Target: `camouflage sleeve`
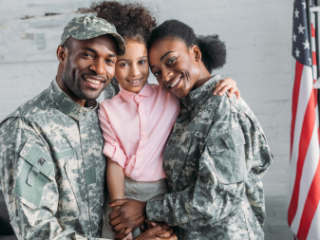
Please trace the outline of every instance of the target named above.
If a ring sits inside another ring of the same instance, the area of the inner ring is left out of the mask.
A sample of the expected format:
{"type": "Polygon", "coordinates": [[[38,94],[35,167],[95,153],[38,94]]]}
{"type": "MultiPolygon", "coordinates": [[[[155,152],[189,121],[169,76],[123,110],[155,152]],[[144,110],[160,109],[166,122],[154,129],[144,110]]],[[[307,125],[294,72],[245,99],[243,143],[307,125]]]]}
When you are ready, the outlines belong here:
{"type": "Polygon", "coordinates": [[[195,183],[190,184],[191,186],[181,192],[177,192],[166,194],[163,200],[148,201],[147,206],[147,216],[150,221],[165,222],[171,226],[178,226],[185,229],[206,226],[225,217],[234,210],[235,205],[240,204],[241,200],[235,194],[220,187],[214,166],[212,155],[207,146],[205,149],[199,160],[198,176],[195,183]]]}
{"type": "Polygon", "coordinates": [[[263,186],[261,179],[262,178],[273,161],[273,156],[265,135],[256,117],[250,108],[243,101],[242,105],[244,106],[244,115],[241,121],[241,127],[244,134],[246,144],[245,145],[245,152],[248,165],[248,178],[245,184],[246,188],[246,195],[249,201],[250,205],[253,211],[262,228],[266,216],[265,211],[265,206],[263,186]]]}
{"type": "Polygon", "coordinates": [[[75,202],[65,200],[66,202],[59,201],[59,193],[62,191],[57,186],[63,187],[61,176],[57,176],[56,171],[56,167],[52,159],[51,153],[44,140],[39,137],[33,128],[29,127],[20,120],[18,120],[6,131],[0,131],[0,166],[1,184],[10,218],[10,222],[18,239],[57,239],[61,240],[74,239],[96,239],[79,235],[71,228],[60,226],[59,222],[55,215],[58,209],[62,208],[66,208],[65,215],[60,217],[67,219],[73,209],[75,202]]]}

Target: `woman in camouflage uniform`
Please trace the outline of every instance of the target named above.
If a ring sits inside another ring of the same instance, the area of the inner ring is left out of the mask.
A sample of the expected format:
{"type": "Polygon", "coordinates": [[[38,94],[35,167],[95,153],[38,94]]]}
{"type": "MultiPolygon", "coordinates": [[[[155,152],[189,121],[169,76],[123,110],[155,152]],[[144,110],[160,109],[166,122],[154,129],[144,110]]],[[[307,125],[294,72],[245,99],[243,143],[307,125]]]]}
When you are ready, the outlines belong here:
{"type": "Polygon", "coordinates": [[[261,179],[270,165],[273,158],[268,144],[262,129],[256,117],[243,100],[238,101],[235,97],[228,98],[226,94],[222,97],[217,97],[212,94],[216,83],[221,77],[211,75],[212,70],[224,65],[226,57],[225,45],[219,39],[217,35],[202,37],[196,37],[191,27],[175,20],[169,20],[154,29],[149,41],[149,61],[152,72],[156,77],[160,85],[170,91],[181,100],[182,111],[177,120],[164,152],[164,165],[170,193],[166,194],[163,200],[148,201],[146,209],[148,219],[157,222],[165,222],[172,226],[178,226],[177,235],[179,239],[201,240],[218,239],[264,239],[264,234],[262,228],[265,217],[264,193],[261,179]]]}

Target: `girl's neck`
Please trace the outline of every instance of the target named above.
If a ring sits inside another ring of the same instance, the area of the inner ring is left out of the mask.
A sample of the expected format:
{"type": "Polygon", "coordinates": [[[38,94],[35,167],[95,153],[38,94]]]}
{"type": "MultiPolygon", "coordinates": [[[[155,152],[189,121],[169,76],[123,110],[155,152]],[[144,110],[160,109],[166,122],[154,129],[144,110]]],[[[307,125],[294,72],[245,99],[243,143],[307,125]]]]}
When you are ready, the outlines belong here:
{"type": "Polygon", "coordinates": [[[128,89],[121,86],[121,83],[120,85],[122,88],[130,92],[137,94],[139,94],[142,89],[143,89],[146,84],[148,84],[148,82],[147,80],[140,90],[136,92],[128,89]]]}

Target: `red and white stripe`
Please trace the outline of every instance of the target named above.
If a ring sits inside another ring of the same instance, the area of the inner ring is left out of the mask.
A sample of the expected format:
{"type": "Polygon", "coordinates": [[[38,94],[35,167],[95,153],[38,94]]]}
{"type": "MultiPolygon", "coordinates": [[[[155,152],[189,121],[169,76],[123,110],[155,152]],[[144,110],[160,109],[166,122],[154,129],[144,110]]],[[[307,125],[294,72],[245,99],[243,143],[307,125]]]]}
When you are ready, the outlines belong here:
{"type": "Polygon", "coordinates": [[[290,200],[288,212],[288,222],[290,227],[298,240],[320,240],[320,169],[319,159],[320,155],[319,146],[319,124],[317,98],[317,91],[313,89],[313,84],[317,78],[317,69],[315,43],[315,15],[311,13],[311,28],[312,42],[311,40],[313,68],[303,65],[296,60],[295,73],[295,77],[292,102],[291,146],[290,173],[290,200]]]}

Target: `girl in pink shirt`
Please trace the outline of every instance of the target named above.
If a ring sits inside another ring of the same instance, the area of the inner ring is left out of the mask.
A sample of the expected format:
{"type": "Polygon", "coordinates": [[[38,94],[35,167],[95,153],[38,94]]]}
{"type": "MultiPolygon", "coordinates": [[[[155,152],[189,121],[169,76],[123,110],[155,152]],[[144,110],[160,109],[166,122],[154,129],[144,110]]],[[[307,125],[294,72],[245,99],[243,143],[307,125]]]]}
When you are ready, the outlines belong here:
{"type": "MultiPolygon", "coordinates": [[[[152,85],[147,82],[149,71],[146,43],[151,31],[156,25],[156,21],[145,8],[138,4],[121,4],[117,2],[103,2],[98,8],[98,16],[115,25],[118,32],[126,41],[126,54],[118,57],[115,67],[115,76],[120,86],[120,93],[113,98],[104,101],[100,104],[99,117],[105,143],[103,152],[108,158],[106,177],[110,201],[125,198],[131,198],[143,201],[160,198],[167,192],[166,177],[163,167],[163,151],[172,128],[180,111],[179,101],[174,96],[159,85],[152,85]]],[[[118,237],[112,230],[107,217],[114,209],[106,208],[102,233],[102,237],[112,239],[118,237]]],[[[220,95],[229,89],[230,95],[238,91],[232,79],[227,79],[219,84],[215,94],[221,90],[220,95]]],[[[141,230],[137,229],[128,235],[125,239],[130,240],[139,235],[141,230]]]]}

